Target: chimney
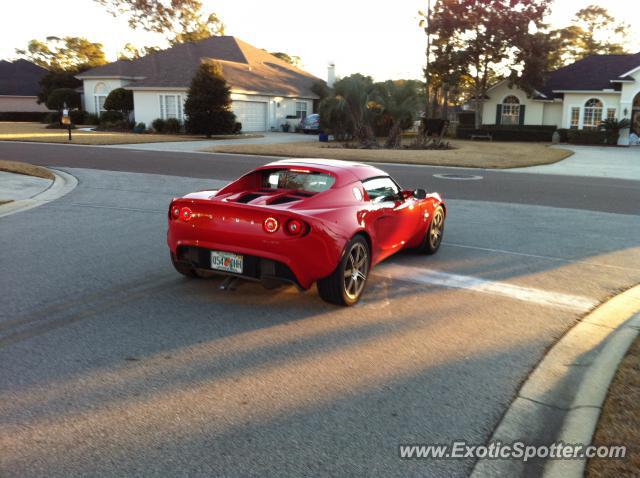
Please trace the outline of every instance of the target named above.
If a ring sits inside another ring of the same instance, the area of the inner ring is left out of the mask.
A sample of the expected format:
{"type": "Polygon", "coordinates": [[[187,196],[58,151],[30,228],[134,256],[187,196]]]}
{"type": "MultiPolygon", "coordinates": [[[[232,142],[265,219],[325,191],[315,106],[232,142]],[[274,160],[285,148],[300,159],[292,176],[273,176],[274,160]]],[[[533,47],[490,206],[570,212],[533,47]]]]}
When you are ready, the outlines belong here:
{"type": "Polygon", "coordinates": [[[327,85],[332,88],[334,84],[336,79],[335,68],[335,64],[334,62],[330,62],[328,66],[327,75],[327,85]]]}

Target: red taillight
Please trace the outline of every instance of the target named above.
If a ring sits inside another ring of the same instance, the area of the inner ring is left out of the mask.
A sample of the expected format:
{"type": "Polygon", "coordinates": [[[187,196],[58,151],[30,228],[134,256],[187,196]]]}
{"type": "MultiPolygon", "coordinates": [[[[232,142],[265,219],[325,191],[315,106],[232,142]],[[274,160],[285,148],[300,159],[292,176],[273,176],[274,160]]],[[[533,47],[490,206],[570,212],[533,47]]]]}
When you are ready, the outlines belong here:
{"type": "Polygon", "coordinates": [[[264,230],[269,233],[273,233],[277,231],[279,227],[279,223],[278,220],[272,217],[269,217],[264,220],[263,226],[264,230]]]}
{"type": "Polygon", "coordinates": [[[303,229],[303,225],[300,221],[293,219],[294,220],[289,220],[286,225],[287,232],[292,235],[297,235],[301,233],[303,229]]]}
{"type": "Polygon", "coordinates": [[[191,219],[192,215],[192,211],[187,207],[183,207],[180,211],[180,218],[184,221],[188,221],[191,219]]]}
{"type": "Polygon", "coordinates": [[[176,206],[173,206],[171,210],[172,217],[175,219],[178,219],[180,215],[180,208],[176,206]]]}

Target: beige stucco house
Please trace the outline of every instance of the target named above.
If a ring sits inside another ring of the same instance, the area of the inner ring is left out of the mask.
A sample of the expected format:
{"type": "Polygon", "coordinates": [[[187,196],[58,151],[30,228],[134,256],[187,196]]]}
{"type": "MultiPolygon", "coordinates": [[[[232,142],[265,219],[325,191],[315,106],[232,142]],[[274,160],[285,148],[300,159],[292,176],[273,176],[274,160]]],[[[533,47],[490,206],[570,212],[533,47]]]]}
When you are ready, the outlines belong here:
{"type": "Polygon", "coordinates": [[[313,112],[313,100],[319,98],[312,90],[312,86],[320,79],[266,52],[232,36],[216,36],[198,42],[186,43],[134,60],[121,60],[83,72],[77,78],[83,80],[84,98],[84,108],[89,112],[99,114],[104,111],[104,101],[111,90],[122,87],[133,91],[135,122],[143,122],[149,127],[155,118],[184,120],[184,105],[191,80],[203,58],[221,62],[224,75],[231,89],[232,108],[244,131],[266,131],[279,128],[284,123],[298,122],[303,117],[313,112]]]}
{"type": "Polygon", "coordinates": [[[483,124],[553,125],[559,128],[577,129],[596,128],[604,118],[629,119],[632,124],[631,129],[623,130],[619,140],[620,145],[628,145],[631,131],[640,137],[640,53],[631,55],[597,55],[588,57],[573,64],[550,73],[548,80],[543,88],[531,96],[514,86],[510,87],[508,80],[503,80],[489,89],[483,107],[483,124]]]}

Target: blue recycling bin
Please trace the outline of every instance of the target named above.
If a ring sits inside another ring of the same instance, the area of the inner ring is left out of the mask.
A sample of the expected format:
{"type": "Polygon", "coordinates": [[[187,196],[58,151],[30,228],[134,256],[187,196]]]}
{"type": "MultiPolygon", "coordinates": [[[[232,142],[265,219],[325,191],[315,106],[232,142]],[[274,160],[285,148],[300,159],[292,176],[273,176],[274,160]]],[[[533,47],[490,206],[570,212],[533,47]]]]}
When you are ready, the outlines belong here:
{"type": "Polygon", "coordinates": [[[320,133],[319,136],[319,141],[322,142],[327,142],[329,141],[329,137],[328,134],[324,133],[320,133]]]}

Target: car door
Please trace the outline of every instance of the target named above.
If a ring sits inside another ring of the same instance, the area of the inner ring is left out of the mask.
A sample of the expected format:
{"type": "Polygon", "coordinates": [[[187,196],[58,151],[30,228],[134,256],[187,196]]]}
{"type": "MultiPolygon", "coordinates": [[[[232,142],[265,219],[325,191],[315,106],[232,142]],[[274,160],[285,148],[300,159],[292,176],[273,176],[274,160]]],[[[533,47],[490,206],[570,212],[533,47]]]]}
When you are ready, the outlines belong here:
{"type": "Polygon", "coordinates": [[[369,179],[363,182],[364,187],[371,205],[369,216],[373,235],[374,253],[381,260],[397,251],[403,244],[404,237],[402,232],[405,228],[404,222],[407,218],[405,201],[402,197],[400,189],[396,183],[388,176],[369,179]]]}

